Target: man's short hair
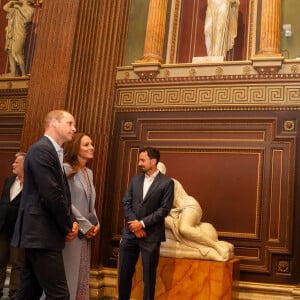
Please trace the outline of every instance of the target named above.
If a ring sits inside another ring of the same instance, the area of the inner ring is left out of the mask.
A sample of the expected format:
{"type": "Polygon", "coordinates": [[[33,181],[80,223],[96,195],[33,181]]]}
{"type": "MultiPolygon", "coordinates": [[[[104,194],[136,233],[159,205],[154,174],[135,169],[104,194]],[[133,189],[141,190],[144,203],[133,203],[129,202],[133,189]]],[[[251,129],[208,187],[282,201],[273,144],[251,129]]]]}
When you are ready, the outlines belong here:
{"type": "Polygon", "coordinates": [[[20,156],[24,157],[25,159],[26,154],[27,153],[23,152],[19,151],[21,152],[17,152],[15,155],[16,158],[20,156]]]}
{"type": "Polygon", "coordinates": [[[62,121],[60,120],[65,116],[66,112],[67,114],[71,114],[70,113],[64,110],[53,110],[49,112],[48,112],[44,120],[44,124],[45,128],[47,128],[49,127],[52,120],[55,119],[58,121],[62,121]]]}
{"type": "Polygon", "coordinates": [[[160,160],[160,153],[158,149],[151,147],[144,147],[146,148],[141,148],[139,151],[139,153],[143,152],[147,152],[148,155],[150,159],[156,159],[156,165],[160,160]]]}

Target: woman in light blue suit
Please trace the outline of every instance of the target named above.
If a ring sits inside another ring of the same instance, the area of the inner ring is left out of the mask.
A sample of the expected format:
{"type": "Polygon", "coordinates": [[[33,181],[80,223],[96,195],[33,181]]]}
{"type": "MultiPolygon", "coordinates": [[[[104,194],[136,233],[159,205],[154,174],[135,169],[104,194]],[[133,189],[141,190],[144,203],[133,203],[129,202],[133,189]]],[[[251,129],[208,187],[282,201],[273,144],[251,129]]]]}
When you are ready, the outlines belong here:
{"type": "Polygon", "coordinates": [[[86,167],[87,162],[94,157],[94,147],[91,139],[86,133],[75,133],[72,141],[68,142],[64,145],[64,168],[67,175],[69,185],[71,193],[72,211],[79,225],[79,233],[77,238],[71,243],[67,243],[63,253],[66,274],[68,285],[70,292],[70,299],[74,300],[76,299],[85,300],[89,300],[89,277],[90,265],[91,239],[95,237],[99,230],[99,224],[95,209],[95,199],[96,195],[93,183],[93,174],[91,170],[86,167]]]}

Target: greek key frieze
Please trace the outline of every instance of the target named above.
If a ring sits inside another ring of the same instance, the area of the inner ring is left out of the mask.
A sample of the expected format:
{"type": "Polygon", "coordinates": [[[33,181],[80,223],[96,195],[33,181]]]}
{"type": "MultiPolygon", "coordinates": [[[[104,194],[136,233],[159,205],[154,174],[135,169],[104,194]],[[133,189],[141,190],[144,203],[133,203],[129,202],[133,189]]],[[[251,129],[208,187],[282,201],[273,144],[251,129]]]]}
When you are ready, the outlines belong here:
{"type": "Polygon", "coordinates": [[[273,85],[269,86],[263,85],[254,85],[249,85],[242,86],[237,85],[233,86],[208,86],[204,87],[190,86],[153,88],[147,89],[119,89],[117,107],[122,108],[123,106],[138,107],[147,107],[151,108],[163,106],[191,106],[214,105],[218,106],[235,105],[272,105],[300,105],[300,88],[295,86],[273,85]]]}
{"type": "Polygon", "coordinates": [[[0,100],[0,113],[25,113],[26,109],[26,100],[24,99],[3,99],[5,100],[0,100]]]}
{"type": "Polygon", "coordinates": [[[183,92],[180,88],[173,88],[175,89],[166,90],[165,92],[165,96],[164,100],[165,100],[167,105],[180,105],[182,104],[183,92]]]}
{"type": "Polygon", "coordinates": [[[290,88],[286,88],[285,93],[285,98],[288,99],[289,99],[290,103],[292,103],[299,104],[300,102],[300,87],[296,88],[298,87],[288,87],[290,88]]]}

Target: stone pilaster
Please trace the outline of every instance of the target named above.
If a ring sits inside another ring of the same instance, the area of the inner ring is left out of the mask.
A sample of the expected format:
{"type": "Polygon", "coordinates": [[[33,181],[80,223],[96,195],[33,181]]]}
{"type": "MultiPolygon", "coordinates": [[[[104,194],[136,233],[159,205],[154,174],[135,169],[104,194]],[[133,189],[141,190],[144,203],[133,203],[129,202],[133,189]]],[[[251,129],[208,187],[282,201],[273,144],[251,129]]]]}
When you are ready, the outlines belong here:
{"type": "Polygon", "coordinates": [[[259,50],[256,56],[272,57],[277,56],[281,56],[280,49],[280,29],[281,7],[281,0],[262,0],[261,15],[260,45],[259,50]]]}
{"type": "Polygon", "coordinates": [[[162,61],[163,46],[164,42],[165,30],[166,17],[167,9],[167,0],[150,0],[149,7],[147,24],[145,41],[144,48],[144,54],[142,58],[136,62],[138,63],[151,62],[156,62],[161,63],[162,61]]]}

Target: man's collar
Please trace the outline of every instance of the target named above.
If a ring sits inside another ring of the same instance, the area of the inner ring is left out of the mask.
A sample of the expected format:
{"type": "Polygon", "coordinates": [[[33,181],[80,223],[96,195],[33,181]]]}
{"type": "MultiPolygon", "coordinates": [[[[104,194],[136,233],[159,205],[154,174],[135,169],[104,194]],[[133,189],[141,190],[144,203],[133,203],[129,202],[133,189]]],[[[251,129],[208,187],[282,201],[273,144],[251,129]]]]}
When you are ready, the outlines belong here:
{"type": "Polygon", "coordinates": [[[46,134],[43,135],[45,136],[51,141],[54,146],[56,151],[61,151],[63,149],[53,138],[46,134]]]}
{"type": "Polygon", "coordinates": [[[145,174],[145,177],[150,178],[154,178],[158,175],[159,171],[160,170],[156,170],[154,173],[149,176],[150,175],[145,174]]]}

